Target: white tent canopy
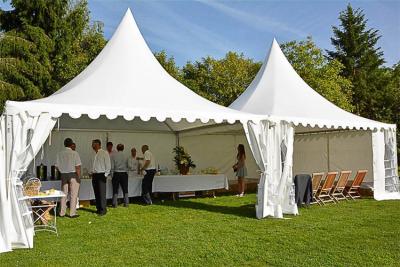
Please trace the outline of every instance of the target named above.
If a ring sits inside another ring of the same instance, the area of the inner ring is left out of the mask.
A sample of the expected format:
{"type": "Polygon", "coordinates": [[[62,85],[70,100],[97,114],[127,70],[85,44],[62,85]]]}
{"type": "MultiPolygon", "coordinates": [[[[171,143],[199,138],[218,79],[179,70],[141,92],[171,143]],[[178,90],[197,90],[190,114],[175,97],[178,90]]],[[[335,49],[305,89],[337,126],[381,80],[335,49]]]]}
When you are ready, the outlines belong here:
{"type": "MultiPolygon", "coordinates": [[[[175,122],[179,121],[183,118],[192,123],[197,119],[206,124],[210,119],[220,124],[223,120],[233,123],[238,120],[247,121],[250,115],[220,106],[199,96],[169,75],[159,63],[147,45],[137,26],[130,10],[128,10],[112,37],[108,42],[106,46],[91,64],[81,73],[71,81],[51,96],[33,101],[20,102],[8,101],[6,106],[7,114],[14,114],[25,111],[34,116],[47,111],[53,117],[60,117],[64,112],[75,119],[86,113],[91,119],[97,119],[101,114],[112,120],[118,116],[122,116],[129,121],[139,116],[143,121],[147,121],[153,116],[159,121],[163,122],[168,118],[175,122]]],[[[187,128],[181,125],[175,130],[182,130],[187,128]]]]}
{"type": "Polygon", "coordinates": [[[234,109],[252,113],[265,115],[292,123],[295,125],[299,125],[323,128],[346,129],[368,129],[372,130],[383,129],[390,129],[395,130],[396,124],[386,124],[367,119],[348,112],[341,109],[323,97],[310,87],[306,83],[296,72],[286,58],[275,39],[274,39],[270,49],[269,54],[255,78],[243,94],[232,103],[229,107],[234,109]]]}
{"type": "MultiPolygon", "coordinates": [[[[371,161],[373,166],[374,186],[374,198],[379,199],[391,199],[400,198],[398,190],[388,190],[388,181],[396,182],[397,176],[396,141],[395,137],[396,125],[381,123],[358,116],[343,110],[333,104],[309,87],[295,71],[282,52],[276,40],[273,40],[269,53],[256,77],[242,95],[232,103],[229,107],[239,110],[267,116],[273,121],[280,122],[279,125],[294,129],[298,132],[303,132],[317,131],[322,132],[341,129],[367,130],[372,138],[371,161]],[[393,153],[384,153],[385,149],[393,153]]],[[[292,179],[288,176],[282,177],[275,175],[268,180],[276,182],[274,186],[285,184],[289,185],[291,181],[281,179],[292,179]]],[[[293,161],[292,149],[285,148],[288,152],[286,160],[293,161]]],[[[347,147],[351,147],[353,143],[347,143],[347,147]]],[[[364,157],[359,152],[356,157],[364,157]]],[[[293,135],[294,131],[286,133],[293,135]]],[[[320,158],[324,155],[315,155],[320,158]]],[[[269,208],[268,204],[265,209],[269,208]]]]}
{"type": "Polygon", "coordinates": [[[29,205],[22,197],[22,184],[20,180],[48,137],[58,121],[68,121],[68,116],[78,120],[69,124],[68,129],[95,128],[104,123],[111,125],[115,122],[117,129],[139,129],[143,131],[169,132],[173,135],[200,127],[231,124],[244,124],[260,121],[264,117],[227,108],[211,102],[199,96],[169,75],[157,61],[142,36],[129,9],[114,34],[100,54],[96,58],[83,72],[51,96],[41,99],[23,102],[7,101],[5,111],[0,120],[0,163],[2,167],[0,174],[0,252],[8,251],[15,247],[33,247],[33,228],[31,216],[28,211],[29,205]]]}

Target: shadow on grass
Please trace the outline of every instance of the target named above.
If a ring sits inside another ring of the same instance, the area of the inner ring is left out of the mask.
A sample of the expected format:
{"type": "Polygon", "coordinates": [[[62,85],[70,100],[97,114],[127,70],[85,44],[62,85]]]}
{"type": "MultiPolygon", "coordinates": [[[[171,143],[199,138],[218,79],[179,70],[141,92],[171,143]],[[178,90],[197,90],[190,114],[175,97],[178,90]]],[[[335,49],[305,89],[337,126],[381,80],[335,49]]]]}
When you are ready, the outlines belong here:
{"type": "Polygon", "coordinates": [[[256,219],[255,212],[255,208],[254,204],[250,204],[236,207],[226,206],[213,205],[209,204],[190,201],[184,200],[186,201],[181,201],[167,201],[162,203],[160,202],[154,203],[155,205],[168,206],[178,208],[183,208],[196,210],[200,210],[231,215],[235,215],[236,216],[249,218],[256,219]]]}
{"type": "Polygon", "coordinates": [[[80,207],[79,210],[85,211],[91,213],[96,213],[98,212],[94,209],[92,209],[84,207],[80,207]]]}

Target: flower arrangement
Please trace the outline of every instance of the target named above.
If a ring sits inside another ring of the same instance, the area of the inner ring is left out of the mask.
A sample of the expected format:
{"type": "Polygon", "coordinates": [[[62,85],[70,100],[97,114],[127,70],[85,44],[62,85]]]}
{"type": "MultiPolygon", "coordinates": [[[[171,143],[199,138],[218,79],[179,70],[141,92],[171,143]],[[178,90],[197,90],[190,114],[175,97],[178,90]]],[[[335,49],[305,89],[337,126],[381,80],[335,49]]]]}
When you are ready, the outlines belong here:
{"type": "Polygon", "coordinates": [[[189,170],[189,168],[195,168],[196,166],[191,158],[191,156],[185,151],[184,147],[180,146],[176,146],[173,150],[174,154],[175,154],[174,159],[175,164],[177,168],[180,172],[182,174],[187,174],[189,170]]]}

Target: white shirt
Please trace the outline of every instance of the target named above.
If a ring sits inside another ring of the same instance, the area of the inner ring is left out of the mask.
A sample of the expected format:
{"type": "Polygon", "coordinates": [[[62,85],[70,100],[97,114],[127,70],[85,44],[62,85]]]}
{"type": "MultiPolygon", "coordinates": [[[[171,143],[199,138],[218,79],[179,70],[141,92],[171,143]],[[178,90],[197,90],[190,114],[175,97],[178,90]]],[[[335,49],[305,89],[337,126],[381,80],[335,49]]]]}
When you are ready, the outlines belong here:
{"type": "Polygon", "coordinates": [[[111,166],[111,161],[108,152],[101,149],[100,149],[95,154],[92,163],[93,161],[92,172],[95,173],[105,173],[105,176],[108,176],[110,174],[111,166]]]}
{"type": "Polygon", "coordinates": [[[111,168],[112,172],[127,172],[128,170],[128,161],[126,157],[121,150],[117,152],[113,152],[111,155],[111,168]]]}
{"type": "Polygon", "coordinates": [[[65,149],[59,152],[56,157],[56,167],[59,169],[60,173],[75,173],[76,171],[76,167],[81,165],[81,160],[79,154],[75,151],[68,147],[65,147],[65,149]]]}
{"type": "Polygon", "coordinates": [[[155,162],[155,158],[152,153],[148,150],[144,153],[144,159],[145,161],[149,160],[150,162],[151,163],[147,166],[146,170],[149,170],[156,169],[155,164],[156,166],[155,162]]]}
{"type": "Polygon", "coordinates": [[[133,158],[132,156],[129,156],[128,161],[128,170],[130,174],[131,175],[136,176],[140,175],[138,174],[139,166],[139,160],[138,162],[137,158],[133,158]]]}

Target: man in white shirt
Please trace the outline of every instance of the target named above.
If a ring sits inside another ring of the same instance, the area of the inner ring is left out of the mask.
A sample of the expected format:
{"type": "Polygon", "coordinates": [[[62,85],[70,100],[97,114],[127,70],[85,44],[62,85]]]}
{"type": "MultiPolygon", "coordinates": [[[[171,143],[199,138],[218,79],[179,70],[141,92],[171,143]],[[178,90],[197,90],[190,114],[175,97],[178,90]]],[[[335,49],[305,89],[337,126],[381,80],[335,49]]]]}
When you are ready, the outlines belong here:
{"type": "Polygon", "coordinates": [[[108,152],[101,149],[101,142],[98,138],[92,141],[92,147],[95,152],[93,160],[92,173],[92,182],[93,188],[95,195],[97,212],[99,216],[105,215],[107,211],[106,204],[106,189],[107,177],[110,173],[111,168],[111,164],[110,157],[108,152]]]}
{"type": "Polygon", "coordinates": [[[119,187],[121,185],[124,197],[124,207],[128,207],[129,200],[128,189],[128,159],[123,152],[124,148],[124,144],[117,144],[117,151],[111,155],[111,165],[112,177],[113,195],[113,199],[112,204],[115,209],[117,206],[117,202],[119,187]]]}
{"type": "Polygon", "coordinates": [[[77,199],[79,191],[81,170],[81,162],[79,154],[71,149],[73,142],[71,138],[65,138],[64,143],[65,149],[59,152],[56,157],[56,166],[60,172],[61,180],[61,189],[66,196],[61,198],[61,208],[59,216],[64,218],[67,206],[66,205],[68,193],[70,193],[70,217],[73,218],[80,217],[76,213],[77,199]]]}
{"type": "Polygon", "coordinates": [[[131,150],[131,155],[132,156],[128,157],[128,166],[129,176],[134,177],[139,175],[139,171],[140,171],[139,167],[139,162],[137,156],[137,151],[135,147],[134,146],[131,150]]]}
{"type": "Polygon", "coordinates": [[[116,153],[116,150],[113,149],[113,143],[109,141],[109,142],[106,143],[106,149],[110,156],[111,157],[113,153],[116,153]]]}
{"type": "Polygon", "coordinates": [[[153,204],[152,203],[151,195],[152,191],[152,185],[153,181],[156,171],[155,157],[153,155],[150,151],[148,145],[143,145],[142,148],[142,152],[144,155],[144,164],[142,168],[141,167],[141,172],[145,171],[145,174],[142,183],[142,195],[145,203],[149,205],[153,204]]]}

